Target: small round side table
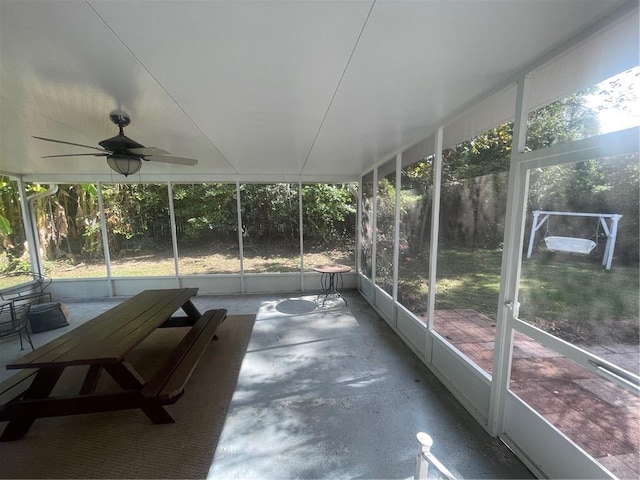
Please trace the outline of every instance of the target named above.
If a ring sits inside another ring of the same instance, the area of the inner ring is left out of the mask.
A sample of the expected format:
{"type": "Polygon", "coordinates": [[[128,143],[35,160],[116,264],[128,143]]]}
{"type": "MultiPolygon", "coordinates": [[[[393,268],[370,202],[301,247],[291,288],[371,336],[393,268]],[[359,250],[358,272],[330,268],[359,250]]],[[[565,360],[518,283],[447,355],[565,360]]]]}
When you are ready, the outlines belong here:
{"type": "Polygon", "coordinates": [[[324,295],[322,306],[324,306],[328,296],[333,294],[345,301],[345,305],[348,305],[347,300],[340,294],[343,286],[343,281],[342,274],[350,272],[352,268],[345,265],[330,263],[331,264],[318,265],[314,266],[313,270],[322,274],[321,277],[321,281],[322,291],[318,294],[316,298],[319,298],[324,295]]]}

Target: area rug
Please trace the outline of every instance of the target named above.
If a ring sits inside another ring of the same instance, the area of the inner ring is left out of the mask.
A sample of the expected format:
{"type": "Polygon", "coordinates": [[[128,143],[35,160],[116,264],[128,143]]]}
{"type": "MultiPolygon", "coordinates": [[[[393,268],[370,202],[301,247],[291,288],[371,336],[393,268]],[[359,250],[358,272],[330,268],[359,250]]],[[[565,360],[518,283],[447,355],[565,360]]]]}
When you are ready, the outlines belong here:
{"type": "MultiPolygon", "coordinates": [[[[177,423],[154,425],[140,409],[52,418],[37,419],[31,429],[22,440],[0,443],[0,478],[205,478],[209,470],[255,321],[255,315],[228,316],[217,332],[218,340],[214,340],[204,354],[186,387],[184,396],[174,405],[166,407],[177,423]]],[[[131,362],[145,378],[161,363],[163,358],[186,332],[185,328],[158,329],[132,353],[131,362]]],[[[76,387],[83,375],[82,367],[72,367],[65,375],[54,393],[63,394],[76,387]]],[[[113,381],[104,373],[96,391],[108,391],[114,388],[113,381]]],[[[1,430],[7,423],[0,423],[1,430]]]]}

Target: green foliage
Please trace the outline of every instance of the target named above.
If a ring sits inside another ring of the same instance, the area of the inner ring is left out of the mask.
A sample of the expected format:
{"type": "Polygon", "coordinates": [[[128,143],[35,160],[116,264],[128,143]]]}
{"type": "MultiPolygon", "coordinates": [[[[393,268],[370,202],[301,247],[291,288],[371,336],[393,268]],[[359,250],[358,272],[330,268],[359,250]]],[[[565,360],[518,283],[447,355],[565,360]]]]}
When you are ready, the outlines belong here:
{"type": "Polygon", "coordinates": [[[167,193],[167,186],[163,184],[113,184],[104,186],[103,193],[105,200],[105,213],[107,225],[109,232],[109,247],[115,252],[125,249],[136,249],[160,247],[170,243],[168,198],[167,193]]]}
{"type": "Polygon", "coordinates": [[[92,221],[86,221],[84,230],[82,234],[84,240],[82,250],[82,255],[90,258],[96,258],[102,251],[101,232],[101,227],[99,221],[94,220],[92,221]]]}
{"type": "Polygon", "coordinates": [[[2,265],[11,265],[17,261],[24,253],[24,243],[26,239],[24,233],[21,208],[16,182],[5,176],[0,176],[0,241],[2,256],[2,265]]]}
{"type": "Polygon", "coordinates": [[[596,91],[592,88],[581,91],[529,113],[526,145],[531,150],[537,150],[563,143],[589,137],[598,134],[600,127],[596,111],[586,106],[586,96],[596,91]]]}
{"type": "Polygon", "coordinates": [[[305,241],[330,245],[336,242],[342,242],[347,238],[351,238],[355,228],[356,206],[354,193],[350,190],[348,185],[313,184],[302,186],[303,214],[305,241]]]}
{"type": "Polygon", "coordinates": [[[10,235],[13,231],[10,221],[5,217],[2,215],[0,215],[0,234],[4,236],[6,236],[10,235]]]}
{"type": "Polygon", "coordinates": [[[177,233],[181,245],[191,245],[195,246],[209,242],[213,239],[225,239],[237,236],[237,221],[236,190],[234,184],[218,184],[204,183],[202,184],[174,185],[173,191],[177,233]]]}
{"type": "Polygon", "coordinates": [[[247,242],[260,242],[268,239],[275,241],[289,240],[298,238],[299,232],[298,223],[299,215],[298,186],[293,184],[282,183],[278,184],[241,184],[241,206],[243,235],[247,242]]]}
{"type": "Polygon", "coordinates": [[[475,137],[452,148],[445,149],[443,153],[443,167],[442,172],[443,184],[455,184],[467,179],[509,170],[513,127],[513,123],[506,123],[480,134],[475,137]]]}
{"type": "Polygon", "coordinates": [[[394,175],[379,178],[377,186],[376,249],[376,282],[388,293],[392,293],[393,283],[394,245],[394,232],[396,197],[396,192],[394,175]]]}
{"type": "MultiPolygon", "coordinates": [[[[167,184],[104,184],[102,188],[110,251],[116,255],[121,251],[167,248],[171,241],[167,184]]],[[[210,246],[214,240],[237,240],[237,200],[235,184],[202,183],[172,186],[178,240],[183,247],[210,246]]],[[[78,185],[60,185],[57,194],[38,201],[37,214],[43,231],[57,231],[55,210],[64,215],[68,229],[65,238],[52,236],[42,241],[56,244],[49,254],[91,259],[102,255],[102,240],[96,186],[92,184],[78,185]]],[[[243,230],[246,242],[275,241],[299,241],[298,222],[299,213],[298,186],[287,184],[250,185],[241,186],[243,230]]],[[[305,224],[305,237],[311,242],[331,242],[350,235],[355,225],[355,199],[347,186],[319,184],[304,186],[303,193],[305,224]]],[[[17,189],[8,180],[3,186],[17,199],[17,189]]],[[[20,216],[11,216],[18,227],[22,224],[20,216]]],[[[45,189],[38,185],[28,185],[31,191],[45,189]]]]}
{"type": "Polygon", "coordinates": [[[93,184],[82,184],[81,187],[84,192],[86,192],[91,195],[96,196],[98,191],[95,185],[93,184]]]}

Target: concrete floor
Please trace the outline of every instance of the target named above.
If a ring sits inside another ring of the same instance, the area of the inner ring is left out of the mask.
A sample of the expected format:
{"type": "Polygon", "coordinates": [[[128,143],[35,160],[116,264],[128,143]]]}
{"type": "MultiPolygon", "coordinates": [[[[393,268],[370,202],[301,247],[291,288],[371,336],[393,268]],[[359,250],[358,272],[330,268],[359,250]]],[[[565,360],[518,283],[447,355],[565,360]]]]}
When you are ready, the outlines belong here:
{"type": "MultiPolygon", "coordinates": [[[[315,302],[315,296],[268,295],[196,297],[194,302],[201,311],[211,308],[226,308],[230,314],[257,313],[256,322],[209,474],[210,478],[406,478],[412,477],[417,450],[416,432],[427,431],[434,439],[434,453],[457,478],[534,478],[529,470],[500,441],[489,436],[357,293],[347,293],[348,306],[338,299],[329,299],[324,308],[315,302]]],[[[117,299],[93,302],[64,302],[71,313],[71,327],[33,335],[34,346],[39,346],[107,309],[113,307],[117,299]]],[[[0,379],[8,375],[3,365],[22,354],[17,339],[0,343],[0,379]]]]}

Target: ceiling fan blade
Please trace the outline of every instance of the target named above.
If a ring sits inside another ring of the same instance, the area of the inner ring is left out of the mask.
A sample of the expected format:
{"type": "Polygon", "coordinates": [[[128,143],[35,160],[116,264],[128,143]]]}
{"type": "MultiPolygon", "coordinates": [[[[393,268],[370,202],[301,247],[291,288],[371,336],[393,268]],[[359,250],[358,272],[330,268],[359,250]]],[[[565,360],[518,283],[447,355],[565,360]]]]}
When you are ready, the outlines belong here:
{"type": "Polygon", "coordinates": [[[105,149],[81,144],[58,140],[45,138],[43,137],[34,136],[32,137],[40,140],[63,144],[76,146],[93,149],[96,150],[103,152],[105,151],[105,149]]]}
{"type": "Polygon", "coordinates": [[[128,151],[135,154],[140,155],[148,156],[157,155],[170,155],[170,152],[164,150],[159,148],[153,147],[145,147],[141,148],[129,148],[128,151]]]}
{"type": "Polygon", "coordinates": [[[195,166],[199,162],[195,159],[171,156],[150,155],[152,156],[145,156],[142,158],[146,161],[152,161],[166,163],[182,165],[189,166],[195,166]]]}
{"type": "Polygon", "coordinates": [[[111,153],[109,152],[104,152],[100,153],[90,153],[70,154],[54,155],[44,156],[40,158],[48,158],[65,157],[86,156],[91,156],[102,157],[111,155],[111,153]]]}

